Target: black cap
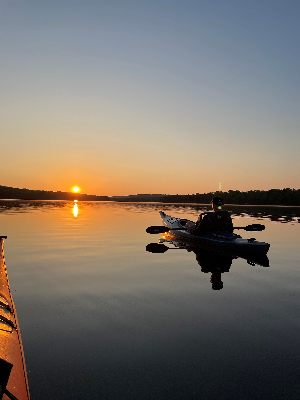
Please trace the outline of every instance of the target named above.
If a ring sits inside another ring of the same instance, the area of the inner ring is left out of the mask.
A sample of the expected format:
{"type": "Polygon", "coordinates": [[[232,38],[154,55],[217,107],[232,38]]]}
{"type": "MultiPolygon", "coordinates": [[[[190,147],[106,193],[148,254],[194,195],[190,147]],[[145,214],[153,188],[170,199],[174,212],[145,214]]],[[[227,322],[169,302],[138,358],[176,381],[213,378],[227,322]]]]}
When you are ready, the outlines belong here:
{"type": "Polygon", "coordinates": [[[223,199],[220,197],[214,197],[211,202],[211,203],[215,204],[213,205],[222,206],[224,204],[223,199]]]}

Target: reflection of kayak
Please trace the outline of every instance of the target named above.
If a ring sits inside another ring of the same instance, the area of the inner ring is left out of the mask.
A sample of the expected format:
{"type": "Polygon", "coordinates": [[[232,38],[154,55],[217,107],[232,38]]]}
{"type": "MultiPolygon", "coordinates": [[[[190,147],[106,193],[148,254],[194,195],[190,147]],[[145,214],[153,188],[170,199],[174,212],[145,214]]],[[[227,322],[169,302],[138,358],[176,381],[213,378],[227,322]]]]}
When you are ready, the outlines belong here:
{"type": "MultiPolygon", "coordinates": [[[[236,259],[241,258],[246,260],[249,265],[260,265],[264,267],[269,267],[269,261],[266,254],[256,253],[248,253],[238,252],[222,247],[215,247],[213,248],[201,243],[176,236],[169,232],[165,232],[161,236],[158,243],[149,243],[146,247],[146,251],[153,253],[164,253],[169,250],[179,249],[194,253],[196,257],[196,261],[200,265],[202,273],[211,273],[210,280],[213,290],[218,290],[223,289],[224,284],[222,278],[223,273],[229,272],[233,260],[236,259]]],[[[155,231],[155,227],[151,227],[151,231],[155,231]]]]}
{"type": "Polygon", "coordinates": [[[217,232],[209,233],[199,236],[193,235],[185,228],[185,224],[190,220],[177,218],[169,216],[162,211],[160,211],[160,215],[165,226],[170,227],[170,232],[176,237],[182,238],[197,242],[210,248],[219,248],[230,249],[240,253],[242,252],[247,253],[266,254],[268,251],[270,246],[268,243],[256,241],[254,238],[248,239],[244,239],[239,235],[226,232],[217,232]]]}
{"type": "MultiPolygon", "coordinates": [[[[19,326],[15,307],[10,289],[4,257],[3,244],[3,240],[0,236],[0,387],[1,385],[0,391],[7,391],[2,398],[4,399],[14,398],[13,396],[19,400],[26,400],[30,399],[26,368],[24,355],[19,326]]],[[[0,399],[2,397],[0,393],[0,399]]]]}
{"type": "Polygon", "coordinates": [[[233,259],[241,258],[246,260],[248,264],[253,265],[259,265],[263,267],[269,267],[269,260],[266,254],[255,253],[235,252],[234,250],[223,248],[212,248],[190,240],[174,236],[172,233],[165,233],[160,236],[159,243],[170,244],[179,249],[185,249],[188,251],[192,251],[197,254],[200,253],[207,258],[215,257],[216,255],[220,257],[229,257],[233,259]]]}

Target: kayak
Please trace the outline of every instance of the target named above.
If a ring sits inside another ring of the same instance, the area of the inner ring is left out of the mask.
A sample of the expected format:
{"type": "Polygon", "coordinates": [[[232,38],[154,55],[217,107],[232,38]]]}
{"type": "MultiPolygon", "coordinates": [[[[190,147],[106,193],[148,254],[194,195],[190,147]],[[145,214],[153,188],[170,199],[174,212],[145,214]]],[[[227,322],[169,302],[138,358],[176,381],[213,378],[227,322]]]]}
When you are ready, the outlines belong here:
{"type": "Polygon", "coordinates": [[[26,400],[30,399],[29,389],[24,355],[17,315],[10,287],[5,263],[3,243],[3,237],[0,237],[0,399],[6,400],[11,399],[26,400]]]}
{"type": "Polygon", "coordinates": [[[270,244],[263,242],[258,242],[255,238],[245,239],[236,234],[227,232],[215,232],[209,233],[199,236],[194,235],[189,232],[185,226],[187,222],[193,222],[186,219],[172,217],[166,214],[162,211],[159,211],[163,224],[170,229],[170,233],[176,237],[191,240],[209,248],[216,248],[232,250],[237,253],[248,253],[265,254],[269,251],[270,244]]]}

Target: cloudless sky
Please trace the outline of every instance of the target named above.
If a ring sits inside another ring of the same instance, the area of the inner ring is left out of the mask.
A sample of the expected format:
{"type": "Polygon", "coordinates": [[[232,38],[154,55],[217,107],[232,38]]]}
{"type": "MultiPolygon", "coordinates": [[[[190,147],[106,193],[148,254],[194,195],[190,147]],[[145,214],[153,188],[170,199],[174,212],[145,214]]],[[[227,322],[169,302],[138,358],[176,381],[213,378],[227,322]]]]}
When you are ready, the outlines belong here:
{"type": "Polygon", "coordinates": [[[299,28],[300,4],[298,0],[98,0],[0,0],[0,127],[1,185],[37,189],[69,191],[73,185],[79,185],[84,193],[104,195],[121,195],[140,193],[200,193],[218,190],[220,182],[223,191],[281,188],[299,188],[300,160],[300,79],[299,28]]]}

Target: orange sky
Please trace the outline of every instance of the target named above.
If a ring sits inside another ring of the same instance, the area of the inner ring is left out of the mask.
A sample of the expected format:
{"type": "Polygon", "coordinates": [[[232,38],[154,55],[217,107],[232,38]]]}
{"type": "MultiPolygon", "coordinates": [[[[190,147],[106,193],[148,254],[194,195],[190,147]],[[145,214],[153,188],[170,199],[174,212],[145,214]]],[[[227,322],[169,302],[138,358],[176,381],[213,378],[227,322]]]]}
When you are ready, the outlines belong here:
{"type": "Polygon", "coordinates": [[[89,7],[71,5],[55,0],[49,3],[19,4],[8,2],[1,4],[0,34],[7,39],[0,44],[2,85],[0,96],[1,118],[1,185],[34,189],[70,191],[73,185],[79,185],[84,193],[103,195],[121,195],[141,193],[191,193],[217,191],[220,183],[223,191],[299,187],[300,136],[299,101],[300,86],[297,66],[300,61],[297,51],[299,30],[296,5],[272,7],[258,3],[218,2],[218,8],[208,2],[193,2],[188,9],[183,2],[175,0],[173,8],[167,10],[158,3],[139,3],[133,8],[126,2],[113,6],[105,2],[91,2],[89,7]]]}

